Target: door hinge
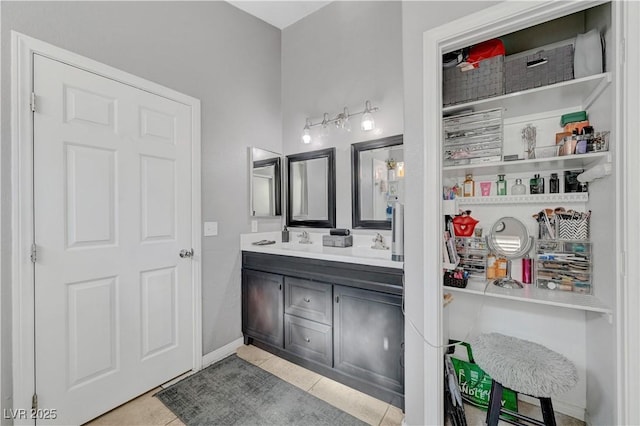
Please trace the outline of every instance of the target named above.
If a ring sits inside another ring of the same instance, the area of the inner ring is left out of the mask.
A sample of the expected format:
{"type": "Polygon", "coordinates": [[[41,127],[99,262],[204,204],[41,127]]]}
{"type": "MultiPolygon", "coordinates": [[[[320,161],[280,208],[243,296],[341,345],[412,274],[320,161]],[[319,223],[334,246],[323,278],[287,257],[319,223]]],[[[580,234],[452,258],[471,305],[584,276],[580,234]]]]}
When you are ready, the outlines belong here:
{"type": "Polygon", "coordinates": [[[626,47],[625,38],[621,38],[620,44],[620,64],[624,64],[626,59],[626,47]]]}
{"type": "Polygon", "coordinates": [[[37,247],[35,243],[34,242],[31,246],[30,255],[30,259],[32,263],[36,263],[37,259],[37,247]]]}
{"type": "Polygon", "coordinates": [[[32,410],[38,410],[38,397],[36,393],[34,393],[32,397],[32,410]]]}
{"type": "Polygon", "coordinates": [[[339,303],[339,296],[336,296],[336,303],[339,303]]]}
{"type": "Polygon", "coordinates": [[[35,92],[33,92],[31,93],[30,102],[30,107],[32,112],[36,112],[36,97],[35,92]]]}

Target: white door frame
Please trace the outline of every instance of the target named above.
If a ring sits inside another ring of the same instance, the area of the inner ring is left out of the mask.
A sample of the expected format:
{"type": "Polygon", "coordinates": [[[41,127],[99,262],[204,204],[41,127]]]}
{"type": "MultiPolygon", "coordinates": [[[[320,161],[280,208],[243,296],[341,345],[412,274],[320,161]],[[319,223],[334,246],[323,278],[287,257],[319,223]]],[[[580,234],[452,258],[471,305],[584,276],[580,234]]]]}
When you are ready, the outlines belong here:
{"type": "MultiPolygon", "coordinates": [[[[441,222],[440,208],[432,210],[431,206],[441,204],[441,154],[440,143],[442,131],[441,64],[433,59],[439,57],[445,51],[463,47],[604,3],[603,1],[546,2],[512,2],[508,1],[425,32],[423,38],[423,100],[424,138],[420,142],[423,146],[424,181],[420,185],[423,189],[424,227],[420,242],[408,243],[422,254],[422,265],[407,265],[407,279],[433,284],[424,287],[424,335],[432,342],[441,342],[443,337],[442,325],[443,321],[440,252],[441,222]]],[[[617,305],[612,307],[618,324],[617,347],[613,348],[617,365],[616,383],[617,397],[615,418],[618,424],[640,424],[640,410],[636,402],[640,399],[640,367],[636,364],[640,345],[640,315],[637,308],[640,303],[640,291],[637,286],[640,281],[640,242],[637,237],[640,227],[637,221],[640,196],[638,192],[640,151],[634,137],[640,111],[638,99],[640,92],[637,76],[640,35],[634,24],[640,16],[639,6],[633,2],[616,2],[618,6],[616,36],[626,40],[626,57],[634,60],[610,65],[621,71],[623,80],[616,87],[617,95],[624,93],[620,86],[630,90],[617,107],[626,117],[616,119],[622,152],[618,174],[617,197],[619,201],[617,258],[621,259],[616,279],[619,283],[617,305]]],[[[443,418],[443,376],[442,349],[420,342],[423,346],[425,374],[422,391],[425,401],[423,417],[423,424],[439,424],[443,418]]]]}
{"type": "Polygon", "coordinates": [[[33,223],[33,116],[30,109],[33,69],[33,53],[38,54],[145,91],[179,102],[190,107],[192,112],[191,132],[192,136],[191,178],[192,192],[192,243],[195,254],[192,259],[193,329],[193,370],[198,371],[202,366],[201,265],[201,129],[200,101],[194,98],[125,72],[17,32],[11,31],[11,108],[12,162],[12,349],[13,375],[13,408],[30,409],[35,380],[34,337],[34,268],[30,258],[30,247],[34,240],[33,223]]]}

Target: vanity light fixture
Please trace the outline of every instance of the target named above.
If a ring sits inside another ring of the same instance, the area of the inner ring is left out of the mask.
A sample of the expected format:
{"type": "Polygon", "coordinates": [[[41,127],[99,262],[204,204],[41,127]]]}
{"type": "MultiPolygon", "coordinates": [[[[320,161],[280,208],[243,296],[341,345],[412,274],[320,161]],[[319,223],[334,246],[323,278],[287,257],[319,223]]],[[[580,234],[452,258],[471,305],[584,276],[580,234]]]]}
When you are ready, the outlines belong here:
{"type": "Polygon", "coordinates": [[[379,107],[372,107],[371,102],[366,100],[364,110],[351,114],[345,106],[342,112],[337,114],[331,119],[328,113],[323,113],[323,121],[316,123],[312,123],[311,119],[307,118],[303,129],[302,140],[303,143],[308,144],[311,142],[310,128],[318,126],[322,126],[321,135],[327,137],[329,132],[329,124],[333,123],[338,128],[350,132],[351,130],[351,123],[349,119],[351,117],[362,114],[361,125],[361,129],[364,131],[370,131],[375,129],[375,121],[372,113],[378,111],[379,107]]]}

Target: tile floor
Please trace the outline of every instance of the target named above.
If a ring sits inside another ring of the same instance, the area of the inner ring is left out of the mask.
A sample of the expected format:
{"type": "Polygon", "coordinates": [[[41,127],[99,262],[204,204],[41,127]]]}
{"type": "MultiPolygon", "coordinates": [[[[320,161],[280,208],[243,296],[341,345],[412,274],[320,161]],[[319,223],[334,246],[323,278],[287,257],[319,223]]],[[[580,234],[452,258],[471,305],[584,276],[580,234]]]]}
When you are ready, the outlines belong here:
{"type": "MultiPolygon", "coordinates": [[[[378,426],[389,426],[400,425],[404,416],[403,412],[398,408],[315,373],[271,354],[256,347],[242,345],[237,350],[237,356],[257,366],[333,405],[369,424],[378,426]]],[[[85,426],[102,426],[111,425],[178,426],[185,425],[179,419],[154,396],[161,388],[157,388],[89,422],[85,426]]]]}
{"type": "MultiPolygon", "coordinates": [[[[253,346],[242,346],[237,349],[237,356],[271,373],[371,425],[384,426],[401,426],[404,415],[402,411],[396,407],[308,370],[253,346]]],[[[89,422],[86,426],[124,425],[165,426],[180,426],[185,425],[154,396],[161,388],[157,388],[89,422]]],[[[467,405],[465,410],[468,426],[484,425],[485,412],[467,405]]],[[[556,418],[558,426],[582,426],[585,422],[557,413],[556,418]]],[[[520,401],[519,411],[540,419],[539,408],[520,401]]],[[[499,425],[507,425],[501,421],[499,425]]]]}

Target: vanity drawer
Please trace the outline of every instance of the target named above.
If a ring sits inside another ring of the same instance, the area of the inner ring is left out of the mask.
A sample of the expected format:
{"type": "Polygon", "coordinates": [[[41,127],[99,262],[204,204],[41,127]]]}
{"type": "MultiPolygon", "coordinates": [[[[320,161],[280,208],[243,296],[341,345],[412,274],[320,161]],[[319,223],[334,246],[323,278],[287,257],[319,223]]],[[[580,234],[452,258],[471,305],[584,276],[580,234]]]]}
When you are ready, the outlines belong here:
{"type": "Polygon", "coordinates": [[[291,314],[306,319],[323,323],[327,325],[332,325],[332,285],[324,283],[289,277],[285,277],[285,313],[291,314]]]}
{"type": "Polygon", "coordinates": [[[333,346],[332,337],[332,327],[327,325],[308,320],[291,315],[285,314],[284,318],[285,328],[285,349],[300,356],[320,362],[332,367],[332,350],[333,346]]]}

